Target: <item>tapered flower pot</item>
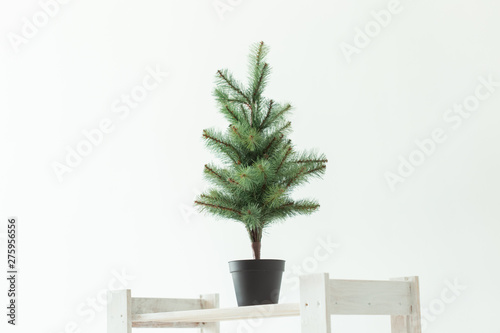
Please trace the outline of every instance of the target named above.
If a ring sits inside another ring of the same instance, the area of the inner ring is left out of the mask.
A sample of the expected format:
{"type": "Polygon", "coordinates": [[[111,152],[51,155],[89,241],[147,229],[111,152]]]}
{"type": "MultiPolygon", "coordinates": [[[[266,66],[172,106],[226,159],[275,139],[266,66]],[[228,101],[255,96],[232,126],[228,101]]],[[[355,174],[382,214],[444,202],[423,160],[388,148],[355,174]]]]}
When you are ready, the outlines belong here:
{"type": "Polygon", "coordinates": [[[276,304],[278,303],[282,277],[285,266],[285,260],[263,259],[258,260],[238,260],[229,262],[229,266],[232,276],[237,300],[238,306],[242,306],[268,304],[276,304]]]}

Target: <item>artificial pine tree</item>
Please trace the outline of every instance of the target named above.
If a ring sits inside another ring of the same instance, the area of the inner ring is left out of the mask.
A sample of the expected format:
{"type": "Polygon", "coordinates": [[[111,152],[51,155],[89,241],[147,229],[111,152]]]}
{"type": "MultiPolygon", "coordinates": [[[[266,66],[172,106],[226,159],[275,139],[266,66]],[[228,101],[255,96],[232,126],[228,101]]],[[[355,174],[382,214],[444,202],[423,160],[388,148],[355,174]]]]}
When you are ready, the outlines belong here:
{"type": "Polygon", "coordinates": [[[230,123],[226,130],[204,129],[203,136],[205,143],[222,161],[224,165],[206,164],[204,168],[204,175],[214,187],[198,197],[195,203],[202,210],[217,216],[241,222],[246,228],[251,240],[255,259],[260,259],[261,240],[264,229],[277,221],[299,214],[310,214],[319,208],[317,201],[309,199],[295,200],[289,197],[293,189],[314,177],[320,177],[324,174],[327,160],[325,155],[309,151],[297,152],[287,136],[291,130],[291,122],[285,120],[293,107],[287,103],[281,104],[262,95],[267,84],[271,68],[265,61],[269,48],[261,41],[252,47],[249,59],[249,86],[245,87],[227,70],[219,70],[216,75],[216,87],[214,93],[220,111],[230,123]]]}

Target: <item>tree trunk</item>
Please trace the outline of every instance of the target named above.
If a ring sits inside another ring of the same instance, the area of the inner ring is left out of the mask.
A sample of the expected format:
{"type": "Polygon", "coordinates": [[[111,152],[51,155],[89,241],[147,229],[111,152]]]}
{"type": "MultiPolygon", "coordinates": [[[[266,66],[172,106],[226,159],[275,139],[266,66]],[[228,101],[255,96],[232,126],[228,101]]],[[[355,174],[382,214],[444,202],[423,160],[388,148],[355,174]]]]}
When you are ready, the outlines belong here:
{"type": "Polygon", "coordinates": [[[260,241],[258,242],[252,242],[252,247],[254,255],[254,259],[256,260],[260,260],[261,258],[261,243],[260,241]]]}

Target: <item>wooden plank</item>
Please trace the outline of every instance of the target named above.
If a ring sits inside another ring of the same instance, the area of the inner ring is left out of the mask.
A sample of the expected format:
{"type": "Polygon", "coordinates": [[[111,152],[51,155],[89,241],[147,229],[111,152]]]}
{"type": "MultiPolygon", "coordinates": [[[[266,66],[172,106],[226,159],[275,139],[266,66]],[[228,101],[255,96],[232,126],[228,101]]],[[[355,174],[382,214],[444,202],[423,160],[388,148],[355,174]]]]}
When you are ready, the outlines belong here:
{"type": "Polygon", "coordinates": [[[131,290],[118,290],[116,291],[108,291],[107,304],[107,333],[131,333],[132,329],[132,324],[131,317],[132,319],[131,306],[131,290]]]}
{"type": "MultiPolygon", "coordinates": [[[[198,309],[202,309],[202,299],[174,298],[137,298],[133,297],[131,302],[132,306],[132,315],[148,313],[168,312],[198,309]]],[[[159,322],[139,323],[132,322],[132,327],[137,328],[197,328],[205,326],[201,323],[163,323],[159,322]]]]}
{"type": "Polygon", "coordinates": [[[190,322],[186,323],[172,323],[166,322],[168,323],[158,322],[132,322],[132,327],[135,328],[203,328],[207,323],[190,322]]]}
{"type": "Polygon", "coordinates": [[[419,281],[418,277],[414,276],[415,277],[407,277],[390,279],[396,281],[402,281],[410,283],[410,313],[403,315],[391,315],[391,333],[421,333],[420,293],[419,290],[419,281]]]}
{"type": "MultiPolygon", "coordinates": [[[[209,295],[203,295],[196,299],[184,298],[132,298],[132,315],[150,313],[155,313],[179,311],[196,310],[218,307],[219,301],[218,294],[213,294],[209,295]]],[[[197,322],[174,323],[170,322],[166,323],[162,322],[146,322],[144,323],[132,322],[132,327],[137,328],[201,328],[202,332],[213,333],[219,333],[217,330],[219,323],[204,323],[193,320],[197,322]]]]}
{"type": "Polygon", "coordinates": [[[193,298],[192,299],[184,298],[138,298],[132,297],[132,313],[135,314],[153,313],[162,312],[180,311],[189,310],[202,309],[202,298],[197,299],[193,298]]]}
{"type": "Polygon", "coordinates": [[[408,322],[409,316],[405,315],[392,315],[391,318],[391,333],[409,333],[409,324],[408,322]]]}
{"type": "Polygon", "coordinates": [[[378,281],[342,280],[330,280],[330,313],[338,315],[406,315],[410,313],[412,304],[411,291],[409,282],[401,281],[378,281]]]}
{"type": "MultiPolygon", "coordinates": [[[[215,309],[219,308],[219,295],[217,294],[208,294],[204,295],[201,295],[200,297],[203,309],[215,309]]],[[[220,333],[220,323],[218,322],[210,322],[204,324],[201,329],[201,333],[220,333]]]]}
{"type": "Polygon", "coordinates": [[[413,300],[413,304],[411,309],[411,313],[409,317],[410,325],[410,333],[422,333],[421,322],[421,315],[420,296],[419,279],[417,275],[413,277],[406,277],[405,280],[411,282],[411,296],[413,300]]]}
{"type": "Polygon", "coordinates": [[[300,276],[300,302],[301,332],[304,333],[331,333],[331,319],[328,296],[330,288],[329,285],[330,281],[329,276],[326,272],[321,274],[316,274],[300,276]]]}
{"type": "Polygon", "coordinates": [[[290,304],[277,304],[250,306],[231,308],[193,310],[156,313],[140,314],[133,315],[132,322],[137,325],[141,323],[188,323],[194,320],[198,323],[202,323],[223,321],[269,317],[277,317],[296,316],[300,315],[299,305],[295,303],[290,304]]]}

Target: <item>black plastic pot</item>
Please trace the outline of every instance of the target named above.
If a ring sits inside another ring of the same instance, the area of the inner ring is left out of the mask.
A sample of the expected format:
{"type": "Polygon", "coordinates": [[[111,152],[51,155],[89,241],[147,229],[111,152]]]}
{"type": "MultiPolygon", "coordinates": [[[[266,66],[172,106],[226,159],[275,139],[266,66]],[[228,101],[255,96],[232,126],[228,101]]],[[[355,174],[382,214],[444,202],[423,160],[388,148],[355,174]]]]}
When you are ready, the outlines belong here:
{"type": "Polygon", "coordinates": [[[230,271],[232,275],[238,306],[242,306],[268,304],[276,304],[278,303],[282,277],[285,266],[285,260],[263,259],[260,260],[238,260],[229,262],[230,271]]]}

